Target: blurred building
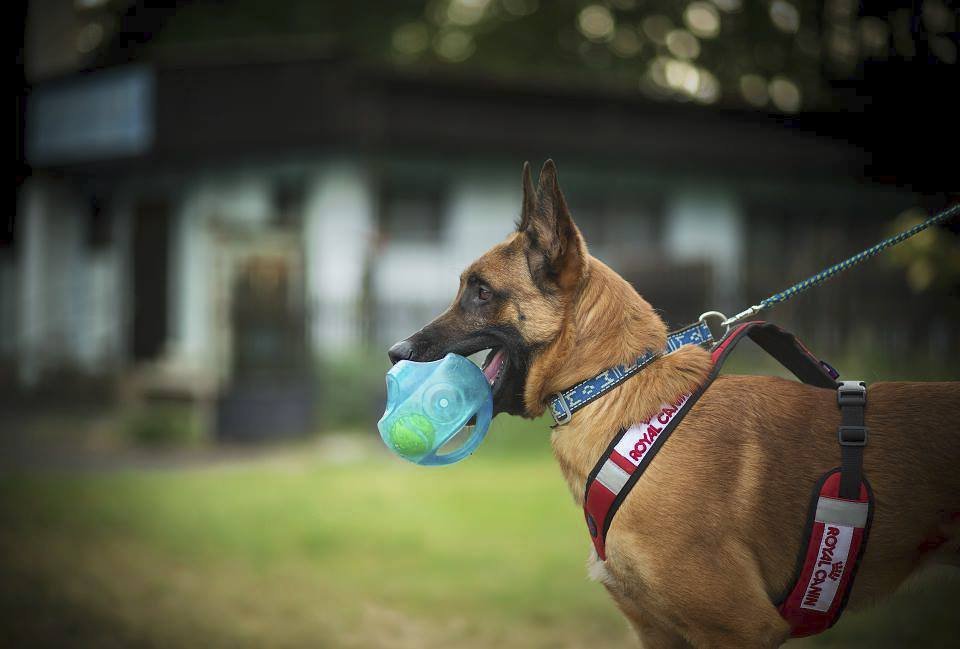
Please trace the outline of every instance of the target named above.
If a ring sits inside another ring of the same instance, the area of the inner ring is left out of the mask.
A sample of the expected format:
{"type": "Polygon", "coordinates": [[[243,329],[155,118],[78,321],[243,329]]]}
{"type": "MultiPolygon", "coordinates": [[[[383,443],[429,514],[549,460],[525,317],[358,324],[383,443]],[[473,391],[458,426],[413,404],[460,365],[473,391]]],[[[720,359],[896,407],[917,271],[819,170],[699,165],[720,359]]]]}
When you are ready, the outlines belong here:
{"type": "MultiPolygon", "coordinates": [[[[870,154],[840,138],[816,137],[809,128],[786,128],[783,119],[740,110],[658,102],[633,94],[544,83],[405,73],[334,56],[242,54],[228,48],[225,57],[184,53],[72,71],[68,61],[67,70],[32,85],[25,115],[25,155],[31,174],[18,189],[15,236],[0,252],[0,328],[0,356],[9,378],[30,390],[59,375],[120,378],[126,390],[220,401],[222,421],[237,427],[260,411],[248,404],[266,398],[270,417],[286,411],[292,423],[309,412],[309,371],[314,355],[388,343],[415,330],[447,305],[462,267],[508,232],[519,213],[521,163],[551,156],[558,162],[562,185],[593,252],[621,272],[676,325],[714,307],[730,313],[878,237],[878,216],[891,217],[919,200],[904,189],[864,182],[870,154]]],[[[854,321],[880,313],[876,299],[861,293],[823,298],[797,319],[834,342],[843,341],[854,321]]],[[[910,339],[912,327],[949,327],[934,316],[883,313],[894,337],[910,339]]],[[[907,292],[889,273],[873,280],[889,296],[907,292]]]]}

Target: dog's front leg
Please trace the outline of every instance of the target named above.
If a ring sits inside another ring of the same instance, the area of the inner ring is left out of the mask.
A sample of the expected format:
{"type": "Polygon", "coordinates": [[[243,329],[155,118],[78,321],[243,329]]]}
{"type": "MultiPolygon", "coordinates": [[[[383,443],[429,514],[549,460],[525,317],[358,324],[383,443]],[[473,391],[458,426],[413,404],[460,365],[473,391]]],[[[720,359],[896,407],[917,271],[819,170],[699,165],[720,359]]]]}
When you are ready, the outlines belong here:
{"type": "Polygon", "coordinates": [[[678,632],[670,628],[665,624],[656,620],[647,612],[637,605],[636,598],[623,594],[609,583],[604,583],[605,587],[610,594],[617,606],[627,619],[639,638],[643,649],[692,649],[692,645],[678,632]]]}
{"type": "Polygon", "coordinates": [[[679,614],[678,626],[697,649],[773,649],[780,646],[789,638],[789,627],[770,600],[756,560],[747,548],[737,541],[729,540],[711,549],[700,552],[688,552],[675,556],[675,562],[663,563],[664,567],[673,566],[672,570],[658,571],[659,593],[667,593],[665,599],[669,608],[679,614]]]}
{"type": "Polygon", "coordinates": [[[618,576],[606,584],[618,606],[630,620],[647,648],[694,647],[698,649],[775,649],[788,639],[789,626],[770,601],[757,563],[746,547],[733,540],[700,550],[695,542],[677,543],[670,552],[664,545],[657,554],[646,555],[640,538],[631,542],[618,541],[618,548],[627,552],[611,559],[619,565],[611,567],[618,576]]]}

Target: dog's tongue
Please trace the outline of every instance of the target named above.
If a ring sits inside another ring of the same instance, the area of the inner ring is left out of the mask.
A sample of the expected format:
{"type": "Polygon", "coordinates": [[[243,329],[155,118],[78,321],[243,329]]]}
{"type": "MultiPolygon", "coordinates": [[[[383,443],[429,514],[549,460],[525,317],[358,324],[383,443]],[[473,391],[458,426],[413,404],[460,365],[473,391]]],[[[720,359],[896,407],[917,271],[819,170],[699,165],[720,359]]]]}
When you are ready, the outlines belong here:
{"type": "Polygon", "coordinates": [[[488,382],[492,385],[495,380],[503,362],[504,356],[503,350],[498,350],[488,364],[483,368],[483,372],[488,382]]]}

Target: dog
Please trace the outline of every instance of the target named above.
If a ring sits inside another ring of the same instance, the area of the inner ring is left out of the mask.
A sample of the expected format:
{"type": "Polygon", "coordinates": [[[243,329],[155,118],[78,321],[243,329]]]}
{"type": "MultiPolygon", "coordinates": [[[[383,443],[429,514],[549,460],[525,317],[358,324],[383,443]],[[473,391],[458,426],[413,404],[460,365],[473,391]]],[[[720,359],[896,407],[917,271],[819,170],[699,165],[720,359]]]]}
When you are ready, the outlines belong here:
{"type": "MultiPolygon", "coordinates": [[[[587,571],[606,589],[648,649],[778,647],[791,631],[772,602],[792,584],[813,484],[839,461],[837,432],[840,421],[836,392],[770,376],[719,376],[690,411],[624,501],[607,534],[605,562],[592,552],[587,571]]],[[[668,329],[655,310],[624,279],[591,254],[568,209],[553,161],[546,161],[535,188],[528,163],[523,166],[521,216],[515,231],[463,271],[456,297],[447,311],[387,352],[391,360],[432,361],[452,352],[466,356],[490,347],[484,369],[493,391],[495,412],[536,419],[555,393],[650,350],[663,350],[668,329]]],[[[957,562],[959,526],[953,513],[960,511],[960,383],[895,383],[871,384],[865,421],[871,435],[864,454],[864,474],[870,481],[877,501],[870,537],[850,598],[850,607],[862,606],[891,592],[933,554],[957,562]],[[923,554],[919,548],[931,537],[942,542],[937,552],[923,554]]],[[[690,344],[651,363],[646,369],[576,413],[571,422],[552,431],[552,448],[575,501],[582,506],[588,474],[619,430],[648,419],[661,405],[696,390],[711,370],[710,353],[690,344]]]]}

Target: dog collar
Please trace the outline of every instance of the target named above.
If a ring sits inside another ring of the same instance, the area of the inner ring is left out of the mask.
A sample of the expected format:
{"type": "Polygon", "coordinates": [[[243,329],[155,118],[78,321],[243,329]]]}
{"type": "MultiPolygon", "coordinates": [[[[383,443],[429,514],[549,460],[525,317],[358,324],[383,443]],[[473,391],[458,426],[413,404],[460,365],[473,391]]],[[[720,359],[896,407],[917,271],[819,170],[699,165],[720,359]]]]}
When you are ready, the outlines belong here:
{"type": "Polygon", "coordinates": [[[700,321],[668,334],[666,349],[661,352],[647,351],[630,363],[614,366],[555,395],[550,402],[550,411],[558,427],[572,420],[572,414],[639,372],[645,367],[664,354],[672,352],[686,345],[704,345],[713,343],[711,331],[706,322],[700,321]]]}

